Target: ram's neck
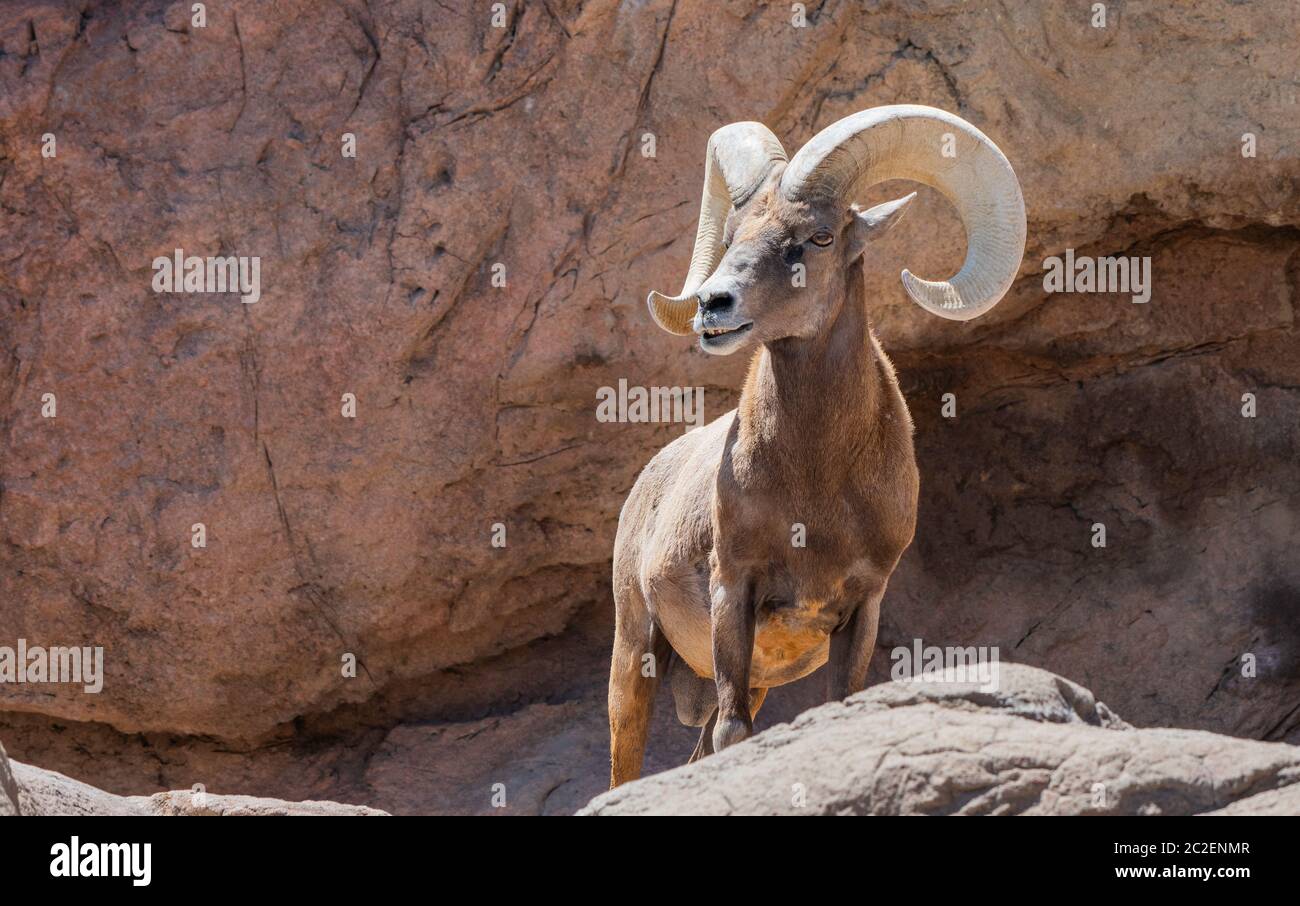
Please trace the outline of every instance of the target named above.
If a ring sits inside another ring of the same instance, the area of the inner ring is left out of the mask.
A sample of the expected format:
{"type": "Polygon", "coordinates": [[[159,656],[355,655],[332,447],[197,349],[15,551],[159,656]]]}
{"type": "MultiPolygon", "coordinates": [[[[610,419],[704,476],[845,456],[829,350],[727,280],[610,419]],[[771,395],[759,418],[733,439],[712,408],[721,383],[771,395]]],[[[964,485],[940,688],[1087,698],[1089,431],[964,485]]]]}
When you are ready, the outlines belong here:
{"type": "Polygon", "coordinates": [[[892,371],[872,337],[866,311],[861,264],[850,267],[844,299],[836,319],[819,336],[809,339],[788,339],[766,345],[754,358],[740,401],[739,453],[769,469],[775,467],[824,476],[845,471],[858,463],[878,432],[872,429],[884,406],[890,406],[892,371]]]}

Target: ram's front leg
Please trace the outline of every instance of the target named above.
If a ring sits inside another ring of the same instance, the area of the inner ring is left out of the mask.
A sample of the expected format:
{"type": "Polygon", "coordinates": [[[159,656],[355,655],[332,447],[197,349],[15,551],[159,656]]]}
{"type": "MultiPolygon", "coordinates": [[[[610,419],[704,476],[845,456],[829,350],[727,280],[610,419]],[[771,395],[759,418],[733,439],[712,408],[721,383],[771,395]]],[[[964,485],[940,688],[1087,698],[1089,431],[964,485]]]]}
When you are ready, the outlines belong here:
{"type": "Polygon", "coordinates": [[[879,588],[868,594],[845,625],[832,634],[830,655],[827,666],[827,701],[838,701],[864,689],[869,663],[874,652],[881,606],[885,585],[881,583],[879,588]]]}
{"type": "Polygon", "coordinates": [[[718,710],[713,735],[713,750],[720,751],[752,734],[752,718],[750,704],[750,673],[756,619],[753,582],[748,578],[739,578],[733,582],[717,581],[713,583],[711,619],[714,674],[717,692],[718,710]]]}

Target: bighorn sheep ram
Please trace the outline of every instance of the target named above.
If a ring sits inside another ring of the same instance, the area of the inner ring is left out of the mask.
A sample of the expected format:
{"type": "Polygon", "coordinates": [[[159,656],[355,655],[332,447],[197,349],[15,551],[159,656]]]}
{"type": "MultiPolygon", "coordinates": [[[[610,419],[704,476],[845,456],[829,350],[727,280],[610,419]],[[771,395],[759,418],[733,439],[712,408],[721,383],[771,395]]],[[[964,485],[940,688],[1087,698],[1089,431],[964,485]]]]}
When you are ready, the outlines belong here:
{"type": "Polygon", "coordinates": [[[898,177],[935,187],[953,203],[967,231],[966,262],[950,281],[929,282],[902,270],[903,288],[918,306],[946,319],[969,320],[991,309],[1014,282],[1024,249],[1026,225],[1022,194],[1012,167],[992,141],[968,122],[939,109],[901,104],[862,111],[826,127],[789,160],[774,133],[757,122],[734,123],[716,131],[709,139],[698,228],[686,283],[677,297],[651,292],[647,301],[656,324],[675,335],[698,334],[701,349],[716,356],[756,349],[737,409],[665,446],[642,471],[621,512],[612,565],[616,626],[610,676],[611,786],[637,778],[641,770],[658,675],[668,671],[680,721],[703,729],[691,761],[747,738],[768,688],[799,680],[829,661],[828,697],[840,698],[863,688],[887,581],[914,534],[918,492],[911,419],[893,369],[870,329],[861,259],[868,243],[895,224],[916,193],[863,211],[849,202],[864,187],[898,177]],[[804,265],[802,287],[791,277],[796,264],[804,265]]]}

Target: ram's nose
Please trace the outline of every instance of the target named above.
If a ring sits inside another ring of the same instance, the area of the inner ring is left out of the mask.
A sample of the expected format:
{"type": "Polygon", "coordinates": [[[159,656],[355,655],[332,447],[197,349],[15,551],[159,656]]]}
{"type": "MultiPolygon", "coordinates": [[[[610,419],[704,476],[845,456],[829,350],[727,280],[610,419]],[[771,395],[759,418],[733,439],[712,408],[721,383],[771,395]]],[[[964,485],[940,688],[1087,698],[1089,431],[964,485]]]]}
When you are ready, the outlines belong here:
{"type": "Polygon", "coordinates": [[[698,298],[700,312],[707,317],[720,317],[731,313],[735,307],[735,298],[728,290],[706,290],[699,293],[698,298]]]}

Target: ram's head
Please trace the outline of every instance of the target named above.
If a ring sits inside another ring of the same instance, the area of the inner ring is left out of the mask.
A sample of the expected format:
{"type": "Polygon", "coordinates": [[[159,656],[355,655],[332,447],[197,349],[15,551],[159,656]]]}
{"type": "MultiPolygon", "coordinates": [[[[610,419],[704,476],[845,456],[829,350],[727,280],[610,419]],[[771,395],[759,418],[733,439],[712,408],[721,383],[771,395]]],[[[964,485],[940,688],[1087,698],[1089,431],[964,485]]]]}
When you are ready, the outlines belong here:
{"type": "Polygon", "coordinates": [[[861,212],[852,197],[871,185],[890,179],[908,179],[937,188],[954,204],[967,232],[967,253],[964,265],[951,280],[931,282],[901,271],[905,290],[918,305],[942,317],[964,321],[981,315],[997,303],[1016,277],[1025,244],[1025,210],[1018,181],[1007,159],[983,133],[960,118],[934,108],[906,105],[875,108],[844,118],[821,131],[788,162],[779,140],[759,123],[734,123],[715,132],[709,140],[699,224],[687,281],[677,297],[651,292],[647,304],[660,327],[677,335],[698,334],[704,351],[726,355],[755,342],[814,336],[833,318],[851,265],[870,241],[897,221],[914,194],[861,212]]]}

